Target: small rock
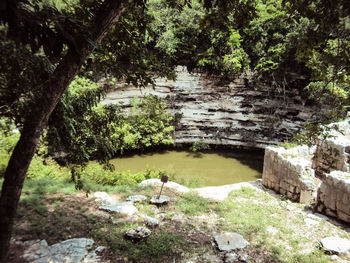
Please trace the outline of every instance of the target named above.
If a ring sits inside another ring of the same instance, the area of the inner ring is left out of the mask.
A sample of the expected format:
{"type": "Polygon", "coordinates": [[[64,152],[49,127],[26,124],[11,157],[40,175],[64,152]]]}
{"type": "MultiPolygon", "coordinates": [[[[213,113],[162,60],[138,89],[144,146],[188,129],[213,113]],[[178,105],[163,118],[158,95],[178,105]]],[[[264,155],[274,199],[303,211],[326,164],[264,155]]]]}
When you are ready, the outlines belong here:
{"type": "Polygon", "coordinates": [[[94,214],[97,216],[102,218],[109,219],[110,218],[110,214],[107,213],[102,211],[98,211],[94,214]]]}
{"type": "Polygon", "coordinates": [[[220,251],[229,251],[237,249],[242,249],[246,247],[246,246],[250,244],[247,240],[244,239],[242,235],[235,233],[229,232],[225,232],[227,233],[220,234],[215,236],[214,238],[217,244],[220,251]]]}
{"type": "Polygon", "coordinates": [[[126,200],[129,201],[133,202],[133,203],[145,201],[147,198],[146,196],[142,195],[131,195],[133,196],[128,196],[126,200]]]}
{"type": "Polygon", "coordinates": [[[159,220],[156,219],[148,216],[146,215],[141,215],[141,217],[145,220],[147,225],[151,227],[155,227],[159,226],[159,220]]]}
{"type": "Polygon", "coordinates": [[[101,253],[107,248],[103,246],[99,246],[95,249],[95,253],[101,253]]]}
{"type": "MultiPolygon", "coordinates": [[[[94,263],[99,262],[99,258],[100,258],[95,252],[91,252],[87,254],[81,263],[94,263]]],[[[73,260],[72,262],[74,262],[73,260]]]]}
{"type": "Polygon", "coordinates": [[[334,237],[328,237],[321,240],[321,244],[325,252],[335,254],[344,254],[350,251],[350,240],[332,236],[334,237]]]}
{"type": "Polygon", "coordinates": [[[248,255],[246,253],[243,253],[239,254],[239,260],[243,262],[249,262],[248,259],[248,255]]]}
{"type": "Polygon", "coordinates": [[[157,218],[164,219],[166,217],[166,213],[160,213],[156,215],[157,218]]]}
{"type": "Polygon", "coordinates": [[[278,229],[276,229],[276,228],[272,226],[268,226],[266,230],[267,232],[273,235],[276,235],[278,233],[278,229]]]}
{"type": "Polygon", "coordinates": [[[176,222],[183,223],[185,222],[186,218],[184,214],[177,214],[179,215],[174,215],[172,218],[172,220],[176,222]]]}
{"type": "Polygon", "coordinates": [[[158,199],[158,195],[154,195],[150,201],[151,204],[160,205],[164,205],[169,203],[170,201],[170,197],[169,197],[165,195],[161,195],[158,199]]]}
{"type": "Polygon", "coordinates": [[[295,211],[297,208],[291,205],[287,205],[286,208],[288,211],[295,211]]]}
{"type": "Polygon", "coordinates": [[[326,216],[318,213],[311,214],[313,213],[308,213],[307,217],[315,220],[328,220],[330,219],[326,216]]]}
{"type": "Polygon", "coordinates": [[[157,207],[153,206],[155,207],[151,207],[151,211],[155,214],[159,214],[160,212],[160,211],[157,207]]]}
{"type": "Polygon", "coordinates": [[[150,230],[147,228],[143,227],[139,227],[135,229],[130,229],[126,231],[125,236],[125,237],[134,241],[138,241],[142,239],[146,238],[151,234],[151,230],[150,230]]]}
{"type": "Polygon", "coordinates": [[[332,255],[330,258],[331,261],[338,261],[339,259],[340,258],[336,255],[332,255]]]}
{"type": "Polygon", "coordinates": [[[100,203],[104,205],[109,205],[113,203],[113,199],[112,198],[108,193],[104,192],[95,192],[94,195],[94,197],[96,197],[95,201],[100,203]]]}
{"type": "Polygon", "coordinates": [[[307,225],[311,226],[314,225],[318,225],[319,223],[319,221],[311,219],[312,218],[305,218],[304,221],[307,225]]]}
{"type": "Polygon", "coordinates": [[[238,261],[238,257],[237,254],[233,253],[227,253],[225,256],[225,263],[234,263],[238,261]]]}
{"type": "Polygon", "coordinates": [[[17,240],[15,238],[11,238],[10,241],[10,245],[11,245],[15,244],[17,240]]]}
{"type": "Polygon", "coordinates": [[[123,215],[127,215],[129,216],[134,214],[138,212],[137,208],[134,206],[132,202],[119,202],[121,203],[117,203],[110,205],[102,206],[98,208],[101,210],[103,210],[109,212],[115,212],[119,213],[123,215]]]}
{"type": "Polygon", "coordinates": [[[218,263],[223,263],[222,259],[217,255],[208,253],[201,256],[201,259],[204,261],[202,262],[218,263]]]}

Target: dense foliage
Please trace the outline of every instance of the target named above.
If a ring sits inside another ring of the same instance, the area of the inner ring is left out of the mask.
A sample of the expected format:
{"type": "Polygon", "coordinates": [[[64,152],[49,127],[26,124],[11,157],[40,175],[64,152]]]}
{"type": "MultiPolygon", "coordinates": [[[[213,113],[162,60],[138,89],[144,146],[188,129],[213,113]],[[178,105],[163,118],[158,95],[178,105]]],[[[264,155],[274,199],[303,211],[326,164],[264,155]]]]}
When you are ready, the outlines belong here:
{"type": "MultiPolygon", "coordinates": [[[[165,112],[165,102],[155,97],[134,100],[130,115],[126,116],[117,105],[97,105],[104,94],[103,85],[109,85],[121,80],[143,86],[153,82],[153,74],[172,77],[170,69],[177,64],[186,65],[189,69],[198,68],[228,77],[252,69],[255,78],[274,83],[277,88],[280,82],[287,88],[290,73],[302,74],[306,79],[305,85],[312,99],[335,110],[327,117],[328,121],[343,115],[349,100],[349,72],[350,36],[349,7],[346,1],[338,0],[331,3],[300,1],[296,2],[283,0],[227,1],[214,5],[209,1],[181,1],[151,0],[147,2],[137,1],[128,7],[119,21],[84,65],[81,76],[75,79],[54,112],[49,121],[49,127],[45,135],[50,152],[64,152],[68,161],[74,163],[82,163],[92,158],[105,161],[126,150],[143,148],[172,143],[171,134],[172,130],[171,117],[165,112]],[[103,78],[103,84],[95,84],[103,78]]],[[[90,13],[98,7],[88,1],[51,1],[44,5],[37,1],[33,1],[33,7],[37,9],[41,23],[37,24],[30,21],[32,13],[30,8],[10,19],[7,14],[1,13],[9,22],[9,31],[1,27],[1,68],[0,113],[15,120],[20,127],[35,105],[36,97],[43,91],[41,85],[52,73],[60,55],[65,52],[65,47],[77,47],[79,39],[83,41],[90,39],[86,25],[92,18],[90,13]],[[33,33],[24,32],[24,23],[32,29],[33,33]],[[68,18],[73,14],[77,17],[76,22],[68,18]],[[10,22],[16,18],[22,22],[18,24],[10,22]],[[21,32],[23,39],[17,39],[21,32]],[[47,32],[40,36],[40,31],[47,32]]]]}
{"type": "MultiPolygon", "coordinates": [[[[165,102],[155,97],[135,99],[129,116],[117,105],[98,105],[104,94],[104,88],[120,80],[143,86],[153,82],[153,74],[172,77],[170,70],[174,65],[185,65],[190,69],[199,68],[228,77],[251,69],[256,77],[274,83],[277,88],[280,82],[288,86],[289,73],[302,74],[307,79],[306,86],[311,98],[323,104],[330,104],[335,110],[327,117],[328,121],[343,115],[349,100],[349,34],[349,8],[345,1],[338,0],[331,3],[316,2],[312,4],[306,1],[294,2],[280,0],[230,1],[213,6],[207,1],[181,1],[151,0],[146,3],[136,2],[128,7],[117,24],[108,34],[99,47],[85,64],[80,77],[76,78],[51,116],[45,137],[51,153],[65,153],[65,159],[71,163],[83,163],[92,158],[105,162],[116,154],[133,149],[140,149],[163,144],[171,144],[172,122],[170,115],[165,111],[165,102]]],[[[34,1],[33,6],[38,9],[40,21],[48,21],[44,25],[30,22],[31,12],[15,14],[22,24],[8,24],[18,29],[17,33],[13,30],[6,33],[6,27],[1,27],[1,73],[0,112],[2,116],[11,117],[20,127],[35,105],[36,97],[43,91],[41,85],[52,73],[60,54],[65,52],[65,47],[78,46],[76,35],[80,35],[80,40],[88,39],[89,35],[84,24],[92,19],[88,12],[94,11],[98,7],[88,1],[53,1],[42,6],[39,1],[34,1]],[[34,33],[30,35],[24,32],[23,39],[17,39],[26,22],[34,33]],[[73,14],[79,18],[79,22],[68,19],[73,14]],[[45,35],[39,36],[40,30],[46,31],[45,35]],[[19,42],[28,46],[14,44],[19,42]]]]}
{"type": "Polygon", "coordinates": [[[66,155],[65,159],[71,163],[84,163],[92,158],[100,161],[105,162],[112,158],[117,154],[123,154],[124,150],[142,149],[153,146],[172,144],[172,133],[173,129],[172,122],[172,118],[166,110],[166,105],[163,99],[153,96],[148,96],[141,98],[134,98],[132,102],[132,107],[129,113],[123,112],[119,105],[107,105],[97,104],[104,93],[103,89],[96,83],[83,77],[78,77],[72,83],[70,87],[53,113],[49,121],[49,128],[46,134],[46,137],[50,152],[62,152],[66,155]]]}
{"type": "Polygon", "coordinates": [[[331,109],[335,109],[338,114],[327,115],[328,119],[343,116],[345,108],[349,102],[350,21],[348,1],[340,0],[328,2],[324,1],[311,1],[263,0],[246,2],[242,1],[240,6],[241,10],[249,10],[244,19],[236,12],[230,11],[223,15],[218,16],[215,9],[208,11],[200,5],[200,1],[192,1],[192,5],[179,10],[168,7],[165,0],[152,0],[148,12],[154,19],[152,27],[156,34],[157,47],[164,53],[170,65],[181,64],[187,65],[189,69],[198,68],[229,77],[249,69],[253,71],[256,78],[269,83],[277,88],[281,85],[287,88],[290,81],[296,74],[303,76],[305,80],[300,88],[306,87],[311,99],[331,109]]]}

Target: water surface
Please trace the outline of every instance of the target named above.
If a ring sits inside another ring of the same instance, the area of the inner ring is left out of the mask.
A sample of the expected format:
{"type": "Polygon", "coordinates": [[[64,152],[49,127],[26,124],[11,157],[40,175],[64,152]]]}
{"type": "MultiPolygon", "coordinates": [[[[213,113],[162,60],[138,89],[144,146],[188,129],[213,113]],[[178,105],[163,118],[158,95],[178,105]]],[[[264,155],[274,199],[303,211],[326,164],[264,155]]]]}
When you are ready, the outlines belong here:
{"type": "Polygon", "coordinates": [[[194,153],[186,151],[181,151],[169,150],[160,152],[134,155],[114,159],[110,162],[115,165],[117,171],[122,171],[129,170],[134,173],[146,170],[148,168],[163,169],[179,178],[185,178],[185,180],[200,178],[200,182],[202,186],[213,186],[250,181],[254,181],[261,177],[263,164],[263,151],[247,150],[229,150],[213,151],[205,153],[194,153]]]}

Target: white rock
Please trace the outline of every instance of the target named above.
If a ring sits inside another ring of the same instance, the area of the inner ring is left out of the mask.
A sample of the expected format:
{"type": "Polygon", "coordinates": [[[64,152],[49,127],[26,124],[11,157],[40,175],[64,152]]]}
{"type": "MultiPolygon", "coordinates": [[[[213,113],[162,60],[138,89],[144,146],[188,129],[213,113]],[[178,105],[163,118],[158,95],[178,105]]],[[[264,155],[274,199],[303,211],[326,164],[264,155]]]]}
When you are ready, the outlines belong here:
{"type": "Polygon", "coordinates": [[[258,191],[262,191],[259,187],[259,182],[246,182],[242,183],[239,183],[227,185],[219,186],[207,187],[192,189],[199,194],[199,196],[206,198],[209,198],[214,200],[221,201],[227,198],[230,192],[235,190],[239,190],[243,187],[247,187],[252,188],[258,191]]]}
{"type": "Polygon", "coordinates": [[[96,197],[95,201],[102,204],[107,205],[108,205],[113,203],[113,199],[112,198],[108,193],[104,192],[95,192],[94,195],[94,197],[96,197]]]}
{"type": "Polygon", "coordinates": [[[107,248],[103,246],[102,246],[98,246],[95,250],[96,253],[101,253],[107,248]]]}
{"type": "Polygon", "coordinates": [[[107,213],[102,211],[96,211],[95,215],[99,217],[109,219],[111,217],[110,214],[107,213]]]}
{"type": "Polygon", "coordinates": [[[340,258],[336,255],[332,255],[330,258],[331,261],[338,261],[339,259],[340,258]]]}
{"type": "Polygon", "coordinates": [[[232,251],[232,250],[245,248],[246,246],[250,244],[247,240],[244,239],[242,235],[235,233],[229,232],[225,232],[227,233],[220,234],[215,236],[214,238],[218,246],[219,250],[224,251],[232,251]]]}
{"type": "Polygon", "coordinates": [[[318,225],[320,222],[316,220],[314,220],[310,218],[305,218],[304,221],[307,225],[318,225]]]}
{"type": "Polygon", "coordinates": [[[93,259],[93,254],[89,255],[88,250],[90,249],[94,242],[93,240],[84,238],[74,238],[49,246],[45,240],[39,242],[31,243],[26,243],[30,246],[24,251],[23,258],[26,262],[33,263],[46,263],[50,262],[69,263],[77,263],[100,262],[97,257],[93,259]]]}
{"type": "Polygon", "coordinates": [[[131,195],[133,196],[128,196],[126,200],[129,201],[134,202],[132,203],[141,202],[147,199],[147,197],[143,195],[131,195]]]}
{"type": "Polygon", "coordinates": [[[184,223],[186,219],[186,216],[183,214],[176,214],[178,215],[174,215],[171,220],[176,221],[174,222],[184,223]]]}
{"type": "Polygon", "coordinates": [[[104,206],[100,206],[99,209],[102,210],[109,212],[114,212],[119,213],[123,215],[127,215],[129,216],[134,214],[138,212],[137,208],[134,206],[132,202],[119,202],[121,203],[117,203],[109,205],[104,206]]]}
{"type": "Polygon", "coordinates": [[[273,235],[276,235],[278,233],[278,229],[272,226],[268,226],[266,230],[267,232],[273,235]]]}
{"type": "Polygon", "coordinates": [[[238,257],[237,254],[233,253],[227,253],[225,256],[225,263],[234,263],[238,261],[238,257]]]}
{"type": "Polygon", "coordinates": [[[170,197],[169,197],[165,195],[157,196],[159,195],[155,195],[151,198],[150,203],[153,204],[160,205],[164,205],[170,202],[170,197]]]}
{"type": "Polygon", "coordinates": [[[155,227],[159,225],[159,220],[156,219],[143,214],[140,216],[145,220],[147,225],[151,227],[155,227]]]}
{"type": "Polygon", "coordinates": [[[125,236],[127,238],[136,241],[146,238],[151,234],[151,230],[147,229],[149,228],[141,227],[139,227],[135,229],[130,229],[126,231],[125,236]]]}
{"type": "Polygon", "coordinates": [[[321,240],[321,244],[325,252],[328,252],[338,254],[344,254],[350,251],[350,240],[342,238],[331,236],[333,237],[328,237],[321,240]]]}

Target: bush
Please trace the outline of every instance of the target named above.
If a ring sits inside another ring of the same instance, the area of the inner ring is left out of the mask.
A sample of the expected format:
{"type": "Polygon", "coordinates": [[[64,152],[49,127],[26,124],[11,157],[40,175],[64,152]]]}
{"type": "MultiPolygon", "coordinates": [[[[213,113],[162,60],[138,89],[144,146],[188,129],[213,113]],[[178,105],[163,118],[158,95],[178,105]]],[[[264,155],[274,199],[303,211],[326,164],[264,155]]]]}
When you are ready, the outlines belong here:
{"type": "Polygon", "coordinates": [[[197,142],[194,142],[192,146],[188,149],[193,152],[198,152],[206,150],[209,150],[210,148],[211,147],[207,144],[203,142],[195,141],[197,142]]]}
{"type": "Polygon", "coordinates": [[[147,179],[154,178],[160,178],[161,176],[166,174],[166,172],[162,170],[148,169],[146,171],[142,172],[135,173],[131,173],[131,171],[112,171],[104,169],[103,166],[97,163],[89,163],[82,173],[81,176],[83,181],[91,182],[103,185],[109,185],[113,186],[122,185],[135,185],[147,179]]]}
{"type": "Polygon", "coordinates": [[[8,120],[4,119],[0,119],[0,172],[0,177],[3,177],[4,174],[9,160],[12,152],[19,138],[19,134],[15,129],[14,125],[9,124],[8,120]]]}

